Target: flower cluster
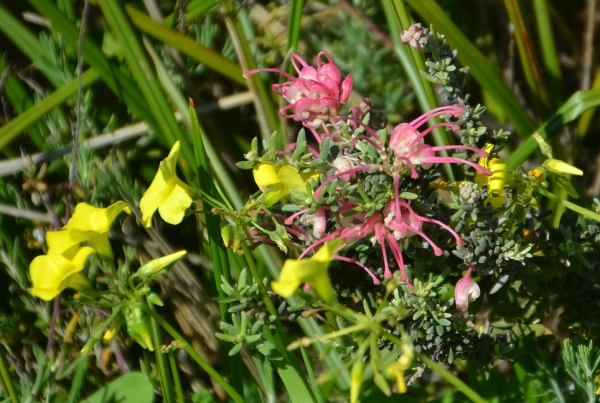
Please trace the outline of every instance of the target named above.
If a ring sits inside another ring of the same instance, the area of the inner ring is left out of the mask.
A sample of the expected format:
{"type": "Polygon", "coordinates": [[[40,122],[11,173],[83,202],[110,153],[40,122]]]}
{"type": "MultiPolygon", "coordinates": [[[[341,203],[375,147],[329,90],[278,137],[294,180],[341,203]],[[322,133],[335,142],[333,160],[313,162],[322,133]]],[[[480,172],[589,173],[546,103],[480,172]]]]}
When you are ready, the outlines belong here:
{"type": "MultiPolygon", "coordinates": [[[[330,299],[333,294],[329,280],[325,281],[329,260],[338,261],[337,268],[352,265],[362,268],[375,286],[390,278],[394,270],[399,270],[403,282],[412,287],[412,257],[407,261],[406,250],[411,250],[411,256],[429,251],[438,258],[454,246],[464,246],[465,242],[436,206],[434,182],[438,175],[433,167],[440,163],[458,164],[475,171],[478,181],[491,183],[492,195],[502,201],[504,165],[493,159],[488,162],[489,151],[469,145],[431,145],[426,142],[427,135],[436,128],[457,131],[465,110],[464,106],[452,105],[436,108],[409,122],[399,124],[389,133],[367,99],[362,103],[370,108],[352,107],[348,116],[340,113],[341,104],[347,100],[352,85],[350,74],[344,80],[328,55],[322,51],[317,58],[325,56],[328,63],[319,62],[316,68],[309,66],[297,54],[291,57],[299,77],[293,77],[277,69],[260,69],[247,72],[246,76],[265,71],[279,73],[291,81],[272,86],[274,90],[290,103],[279,112],[303,123],[313,134],[320,149],[313,149],[302,132],[289,151],[272,150],[274,141],[265,144],[265,153],[259,157],[257,142],[253,142],[247,161],[237,164],[243,168],[251,168],[260,191],[248,202],[245,209],[237,214],[227,213],[227,220],[232,224],[224,240],[235,248],[234,239],[247,239],[259,242],[271,241],[285,251],[296,250],[299,258],[288,260],[282,269],[280,280],[272,283],[273,290],[283,296],[290,296],[304,281],[306,290],[313,288],[323,298],[330,299]],[[422,127],[438,117],[445,120],[422,127]],[[436,155],[441,152],[454,152],[456,155],[436,155]]],[[[459,283],[457,287],[457,308],[464,309],[462,292],[473,298],[476,294],[459,283]]],[[[428,38],[415,31],[412,35],[417,42],[428,38]]],[[[500,207],[494,200],[493,207],[500,207]]]]}

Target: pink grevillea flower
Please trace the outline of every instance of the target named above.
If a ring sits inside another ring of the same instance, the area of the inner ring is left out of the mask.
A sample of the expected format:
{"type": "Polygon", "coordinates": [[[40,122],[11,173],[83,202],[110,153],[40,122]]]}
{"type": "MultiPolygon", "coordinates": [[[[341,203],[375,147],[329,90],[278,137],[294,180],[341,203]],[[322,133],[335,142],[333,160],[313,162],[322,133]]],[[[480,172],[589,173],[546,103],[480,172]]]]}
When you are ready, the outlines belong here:
{"type": "Polygon", "coordinates": [[[465,276],[458,281],[455,287],[455,303],[458,310],[465,313],[468,309],[469,302],[476,300],[480,295],[480,289],[478,285],[469,277],[473,269],[474,265],[471,265],[468,270],[465,276]]]}
{"type": "Polygon", "coordinates": [[[432,146],[424,143],[424,137],[436,127],[447,126],[457,131],[458,126],[448,122],[439,123],[428,128],[422,132],[418,132],[418,128],[425,124],[428,120],[441,115],[450,114],[456,117],[460,116],[463,112],[463,108],[459,106],[447,106],[434,109],[428,112],[409,123],[402,123],[395,127],[390,136],[389,149],[393,154],[394,165],[400,168],[407,167],[411,170],[411,177],[416,178],[419,176],[415,168],[418,165],[425,169],[429,169],[432,164],[441,163],[460,163],[468,165],[472,167],[479,173],[491,175],[489,170],[471,161],[466,160],[454,157],[436,156],[436,151],[451,150],[467,150],[475,152],[482,157],[487,157],[487,153],[475,147],[458,145],[438,146],[432,146]]]}
{"type": "Polygon", "coordinates": [[[306,126],[312,128],[317,128],[331,116],[337,116],[342,104],[346,102],[352,89],[352,78],[350,74],[344,79],[339,70],[333,63],[328,53],[323,51],[317,55],[317,68],[310,66],[297,54],[292,54],[291,61],[299,77],[294,77],[279,69],[269,68],[255,69],[244,73],[245,78],[260,72],[273,72],[278,73],[292,80],[279,84],[273,84],[272,89],[291,104],[280,109],[280,115],[301,122],[306,126]],[[327,62],[321,61],[322,57],[326,58],[327,62]],[[289,109],[293,113],[288,113],[289,109]]]}
{"type": "Polygon", "coordinates": [[[402,44],[408,44],[416,50],[420,50],[425,44],[429,38],[429,29],[422,27],[421,23],[416,23],[410,27],[403,30],[400,36],[402,44]]]}

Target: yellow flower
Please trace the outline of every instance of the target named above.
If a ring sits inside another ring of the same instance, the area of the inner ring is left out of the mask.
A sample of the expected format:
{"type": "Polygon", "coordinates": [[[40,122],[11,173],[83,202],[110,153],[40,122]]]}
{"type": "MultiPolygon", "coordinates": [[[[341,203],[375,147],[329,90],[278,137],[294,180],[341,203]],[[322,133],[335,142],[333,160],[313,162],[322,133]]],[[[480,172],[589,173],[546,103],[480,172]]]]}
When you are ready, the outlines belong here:
{"type": "Polygon", "coordinates": [[[403,339],[402,348],[403,352],[397,361],[389,365],[385,368],[384,372],[387,377],[391,379],[396,379],[397,385],[398,393],[402,394],[406,392],[407,388],[406,384],[404,380],[404,371],[410,369],[414,357],[412,344],[404,339],[408,336],[404,336],[403,339]]]}
{"type": "MultiPolygon", "coordinates": [[[[479,165],[490,170],[492,173],[491,177],[480,173],[475,175],[475,181],[478,185],[480,189],[487,183],[488,196],[484,203],[490,203],[495,208],[499,208],[504,204],[505,198],[503,195],[503,191],[506,177],[506,164],[500,163],[500,159],[494,158],[488,161],[488,158],[480,158],[479,165]]],[[[493,145],[489,144],[482,150],[488,153],[492,151],[493,145]]]]}
{"type": "Polygon", "coordinates": [[[95,250],[91,247],[86,246],[71,248],[65,251],[57,252],[50,249],[47,255],[42,255],[34,258],[29,267],[30,275],[33,285],[29,290],[30,293],[46,301],[50,301],[66,288],[72,288],[79,291],[83,291],[89,288],[89,282],[80,272],[84,268],[87,257],[95,250]]]}
{"type": "Polygon", "coordinates": [[[186,211],[190,206],[192,202],[191,193],[191,188],[177,177],[176,172],[176,165],[180,147],[180,143],[178,140],[173,146],[169,154],[160,164],[159,169],[153,181],[148,189],[144,194],[140,201],[140,209],[142,213],[142,221],[146,227],[150,227],[152,223],[152,218],[157,209],[165,222],[175,225],[182,221],[186,211]]]}
{"type": "Polygon", "coordinates": [[[292,259],[287,259],[283,267],[278,280],[271,283],[273,291],[286,298],[292,296],[300,285],[307,282],[318,294],[322,298],[326,300],[334,300],[334,291],[328,275],[328,270],[330,262],[334,252],[344,243],[344,240],[339,239],[328,242],[323,246],[309,259],[300,260],[292,259]]]}
{"type": "Polygon", "coordinates": [[[254,180],[262,191],[266,191],[263,202],[266,206],[270,206],[284,198],[290,194],[290,189],[300,192],[306,192],[306,187],[305,183],[312,177],[318,180],[318,175],[308,173],[300,174],[297,169],[289,165],[283,165],[280,169],[269,163],[263,163],[253,169],[254,180]]]}
{"type": "Polygon", "coordinates": [[[112,223],[118,214],[124,211],[129,214],[130,210],[126,203],[122,201],[118,201],[107,208],[97,208],[85,203],[79,203],[76,207],[74,214],[61,231],[51,231],[47,233],[47,243],[51,251],[55,253],[60,253],[75,246],[83,242],[88,242],[91,247],[103,257],[108,258],[113,257],[108,238],[108,232],[112,223]]]}
{"type": "Polygon", "coordinates": [[[583,176],[583,171],[571,165],[560,160],[552,159],[548,159],[544,161],[543,166],[556,173],[570,174],[574,175],[583,176]]]}

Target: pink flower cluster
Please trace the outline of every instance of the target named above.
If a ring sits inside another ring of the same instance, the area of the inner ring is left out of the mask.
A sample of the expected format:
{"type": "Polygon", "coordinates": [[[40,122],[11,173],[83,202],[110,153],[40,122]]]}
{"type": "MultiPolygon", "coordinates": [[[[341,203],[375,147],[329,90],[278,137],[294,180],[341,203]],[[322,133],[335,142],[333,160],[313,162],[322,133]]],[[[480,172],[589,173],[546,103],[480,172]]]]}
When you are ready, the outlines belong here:
{"type": "Polygon", "coordinates": [[[321,51],[317,57],[317,68],[310,66],[297,54],[291,55],[291,61],[299,77],[294,77],[279,69],[267,68],[255,69],[244,73],[245,78],[260,72],[276,72],[292,80],[279,84],[273,84],[272,89],[291,104],[279,110],[282,117],[291,118],[302,123],[306,126],[314,129],[319,127],[332,116],[337,116],[342,104],[346,102],[352,90],[352,78],[350,74],[344,79],[339,70],[333,63],[328,53],[321,51]],[[320,60],[324,56],[328,62],[320,60]]]}

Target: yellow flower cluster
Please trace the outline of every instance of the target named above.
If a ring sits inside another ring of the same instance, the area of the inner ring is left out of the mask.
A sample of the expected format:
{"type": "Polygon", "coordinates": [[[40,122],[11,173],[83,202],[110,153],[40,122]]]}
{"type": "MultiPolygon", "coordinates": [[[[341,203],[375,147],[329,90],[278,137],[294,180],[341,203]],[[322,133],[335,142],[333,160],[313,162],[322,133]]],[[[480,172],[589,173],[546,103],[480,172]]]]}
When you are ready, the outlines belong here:
{"type": "Polygon", "coordinates": [[[47,254],[35,258],[31,263],[29,269],[33,287],[29,289],[30,293],[47,301],[51,300],[66,288],[72,288],[82,292],[89,287],[89,282],[81,273],[90,254],[95,251],[103,258],[112,258],[112,252],[108,239],[108,232],[113,221],[123,211],[130,213],[130,209],[125,202],[119,201],[106,208],[97,208],[85,203],[78,204],[73,215],[67,224],[59,231],[51,231],[47,233],[47,241],[49,248],[47,254]]]}

